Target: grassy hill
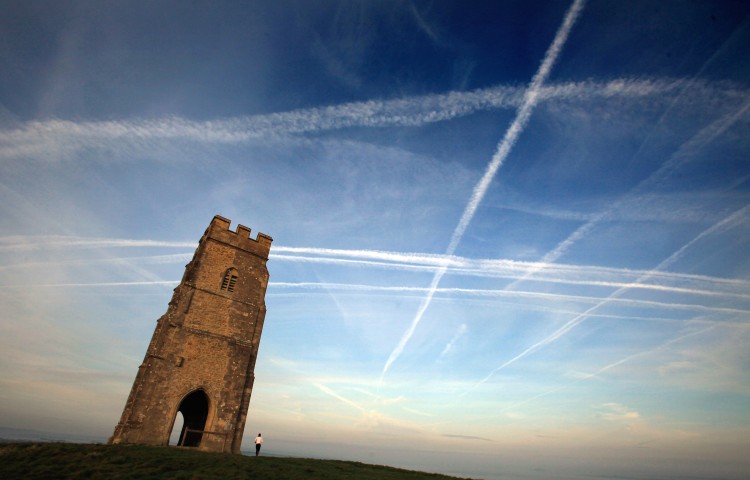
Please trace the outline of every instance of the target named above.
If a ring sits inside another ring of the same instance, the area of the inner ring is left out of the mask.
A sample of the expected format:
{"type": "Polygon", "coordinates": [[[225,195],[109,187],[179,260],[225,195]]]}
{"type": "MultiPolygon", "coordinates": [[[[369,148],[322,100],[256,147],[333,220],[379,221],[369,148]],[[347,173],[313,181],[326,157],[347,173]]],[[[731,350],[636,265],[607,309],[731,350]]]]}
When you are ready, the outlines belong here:
{"type": "Polygon", "coordinates": [[[274,480],[333,480],[346,479],[369,480],[445,480],[456,478],[446,476],[346,461],[272,457],[249,457],[237,455],[201,452],[189,449],[162,447],[57,443],[0,443],[0,479],[136,479],[215,480],[245,479],[274,480]]]}

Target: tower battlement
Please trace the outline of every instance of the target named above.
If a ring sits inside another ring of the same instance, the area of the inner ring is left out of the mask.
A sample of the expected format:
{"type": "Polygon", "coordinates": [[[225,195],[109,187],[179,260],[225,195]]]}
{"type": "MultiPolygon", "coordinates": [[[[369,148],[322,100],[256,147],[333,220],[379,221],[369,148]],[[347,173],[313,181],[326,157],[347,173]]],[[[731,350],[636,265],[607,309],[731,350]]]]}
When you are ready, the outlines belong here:
{"type": "Polygon", "coordinates": [[[230,231],[231,220],[219,215],[215,215],[200,241],[201,244],[208,238],[225,243],[267,259],[273,238],[263,233],[258,233],[256,239],[250,238],[251,228],[238,224],[235,231],[230,231]]]}

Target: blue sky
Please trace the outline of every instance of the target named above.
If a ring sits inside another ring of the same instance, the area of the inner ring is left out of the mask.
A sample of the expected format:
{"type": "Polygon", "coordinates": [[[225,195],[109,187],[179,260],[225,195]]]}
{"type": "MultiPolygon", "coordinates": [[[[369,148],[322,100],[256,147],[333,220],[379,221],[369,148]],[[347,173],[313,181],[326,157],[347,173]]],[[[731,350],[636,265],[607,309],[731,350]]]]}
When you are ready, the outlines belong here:
{"type": "Polygon", "coordinates": [[[677,1],[422,2],[51,2],[1,0],[0,51],[0,428],[33,430],[54,438],[107,438],[114,428],[151,335],[204,229],[216,213],[273,237],[266,320],[246,434],[264,433],[268,453],[350,459],[485,478],[556,478],[605,475],[739,478],[750,469],[746,454],[750,445],[750,65],[750,3],[677,1]]]}

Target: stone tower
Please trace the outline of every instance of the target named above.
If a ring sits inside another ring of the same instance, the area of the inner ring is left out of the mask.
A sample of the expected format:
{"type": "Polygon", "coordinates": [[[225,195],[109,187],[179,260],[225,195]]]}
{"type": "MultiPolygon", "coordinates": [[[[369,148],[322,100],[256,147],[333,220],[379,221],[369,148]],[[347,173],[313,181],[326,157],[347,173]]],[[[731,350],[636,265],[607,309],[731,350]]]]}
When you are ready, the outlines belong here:
{"type": "Polygon", "coordinates": [[[120,420],[109,443],[127,443],[167,445],[178,412],[182,414],[183,425],[178,444],[210,451],[239,453],[254,380],[254,370],[266,309],[264,299],[269,276],[266,265],[272,240],[269,236],[259,233],[256,240],[250,239],[250,228],[238,224],[235,233],[229,230],[230,220],[217,215],[204,233],[179,285],[175,289],[166,312],[158,321],[143,362],[139,369],[120,420]]]}

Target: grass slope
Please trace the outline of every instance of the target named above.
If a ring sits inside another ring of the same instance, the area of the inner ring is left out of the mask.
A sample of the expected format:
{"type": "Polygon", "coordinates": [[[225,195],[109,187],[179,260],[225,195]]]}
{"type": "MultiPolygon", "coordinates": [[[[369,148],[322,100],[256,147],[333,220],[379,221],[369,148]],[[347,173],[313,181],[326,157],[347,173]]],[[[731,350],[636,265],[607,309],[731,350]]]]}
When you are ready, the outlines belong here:
{"type": "Polygon", "coordinates": [[[58,443],[0,443],[0,479],[163,479],[190,480],[227,479],[298,480],[333,480],[346,479],[369,480],[444,480],[455,478],[446,476],[346,461],[272,457],[250,457],[228,454],[209,453],[179,448],[126,445],[105,445],[58,443]]]}

